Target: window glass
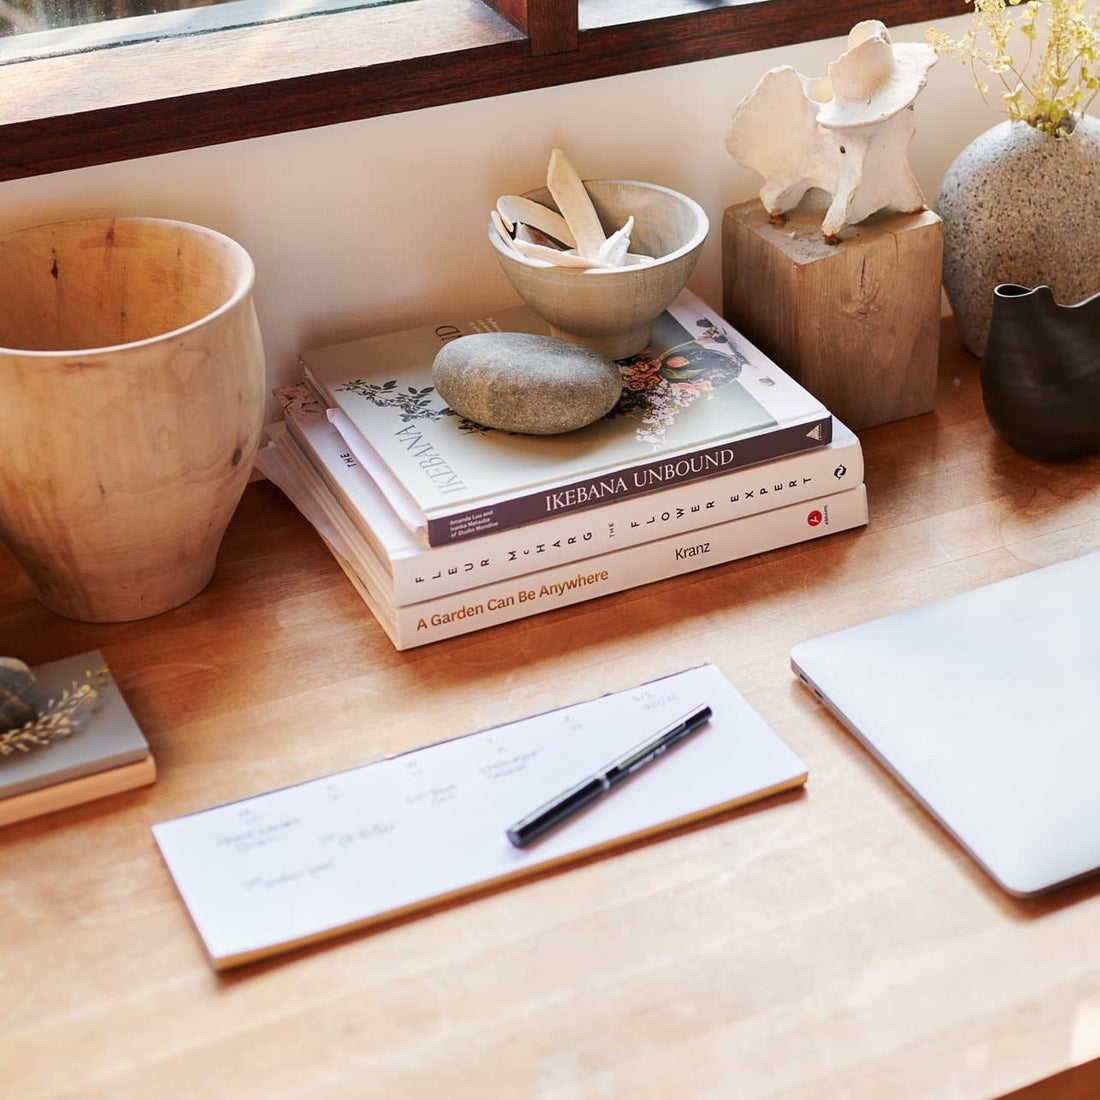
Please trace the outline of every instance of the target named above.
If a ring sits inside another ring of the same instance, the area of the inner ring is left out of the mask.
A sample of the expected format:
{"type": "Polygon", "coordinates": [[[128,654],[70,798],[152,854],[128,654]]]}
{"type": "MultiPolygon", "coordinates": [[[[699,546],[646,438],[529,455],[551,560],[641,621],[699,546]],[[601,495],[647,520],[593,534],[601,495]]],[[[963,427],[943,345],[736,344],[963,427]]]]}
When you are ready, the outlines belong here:
{"type": "MultiPolygon", "coordinates": [[[[204,0],[0,0],[0,18],[10,33],[0,35],[0,76],[9,93],[0,97],[0,181],[263,136],[727,56],[846,34],[868,12],[855,0],[581,0],[577,11],[567,0],[210,0],[200,7],[165,8],[204,0]],[[74,10],[111,16],[97,23],[62,25],[74,10]],[[131,14],[141,2],[157,6],[147,14],[131,14]]],[[[961,0],[879,0],[873,13],[890,27],[957,14],[961,0]]]]}
{"type": "Polygon", "coordinates": [[[0,0],[0,63],[35,57],[61,55],[102,46],[174,35],[192,35],[209,31],[295,19],[356,8],[381,7],[401,0],[209,0],[0,0]]]}

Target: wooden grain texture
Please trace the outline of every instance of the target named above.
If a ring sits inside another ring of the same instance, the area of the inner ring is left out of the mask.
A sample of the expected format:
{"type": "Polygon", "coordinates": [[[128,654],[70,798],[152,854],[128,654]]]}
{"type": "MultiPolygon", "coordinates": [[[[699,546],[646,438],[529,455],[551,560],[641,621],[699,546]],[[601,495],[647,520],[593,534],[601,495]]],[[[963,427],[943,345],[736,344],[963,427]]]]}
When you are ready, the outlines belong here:
{"type": "Polygon", "coordinates": [[[1025,1100],[1094,1096],[1100,1052],[1100,881],[1082,882],[1043,900],[1007,898],[799,685],[788,667],[791,645],[822,632],[1100,547],[1100,457],[1048,467],[1018,457],[995,437],[981,409],[976,367],[947,324],[935,412],[863,432],[871,510],[870,526],[401,654],[393,650],[311,530],[268,483],[251,485],[227,533],[213,584],[185,607],[145,622],[97,627],[56,619],[41,608],[8,558],[0,558],[0,649],[35,663],[101,647],[150,742],[161,773],[156,786],[0,830],[0,912],[4,913],[0,1047],[5,1100],[232,1096],[479,1100],[706,1097],[746,1100],[988,1100],[1060,1073],[1025,1100]],[[703,661],[715,661],[810,768],[806,793],[553,877],[219,979],[211,972],[149,833],[152,822],[646,680],[703,661]]]}
{"type": "MultiPolygon", "coordinates": [[[[128,45],[18,63],[3,70],[14,78],[0,83],[0,180],[15,178],[643,70],[844,34],[867,12],[853,0],[823,4],[813,0],[754,0],[748,3],[712,3],[699,0],[653,0],[640,15],[636,5],[589,0],[581,4],[576,48],[566,49],[560,19],[564,0],[509,0],[503,11],[523,8],[531,26],[531,40],[480,0],[418,0],[406,3],[128,45]]],[[[892,26],[957,13],[957,0],[882,0],[874,14],[892,26]]]]}
{"type": "Polygon", "coordinates": [[[578,10],[576,0],[485,0],[486,4],[505,18],[528,38],[532,56],[570,51],[577,49],[578,21],[578,10]]]}
{"type": "Polygon", "coordinates": [[[210,581],[221,537],[248,481],[262,426],[266,361],[252,299],[254,267],[241,245],[207,228],[158,218],[102,218],[43,224],[0,237],[0,435],[8,442],[0,468],[0,536],[33,579],[43,602],[58,614],[94,621],[116,621],[158,614],[189,599],[210,581]]]}
{"type": "Polygon", "coordinates": [[[936,393],[943,243],[942,222],[931,210],[915,214],[880,213],[842,231],[838,244],[827,244],[820,231],[824,203],[807,201],[780,222],[773,222],[758,199],[727,207],[722,224],[724,315],[819,398],[843,421],[856,430],[931,411],[936,393]]]}

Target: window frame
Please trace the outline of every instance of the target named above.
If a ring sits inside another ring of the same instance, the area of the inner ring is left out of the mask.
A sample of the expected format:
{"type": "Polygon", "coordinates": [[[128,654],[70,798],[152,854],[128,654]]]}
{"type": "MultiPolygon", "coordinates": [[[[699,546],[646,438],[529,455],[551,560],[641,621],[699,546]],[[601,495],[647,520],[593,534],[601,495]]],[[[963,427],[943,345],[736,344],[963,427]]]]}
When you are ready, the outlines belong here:
{"type": "MultiPolygon", "coordinates": [[[[14,179],[696,61],[843,35],[868,12],[858,0],[486,0],[412,0],[403,3],[115,46],[0,65],[0,155],[0,180],[14,179]]],[[[872,13],[892,28],[965,13],[965,0],[879,0],[872,13]]]]}

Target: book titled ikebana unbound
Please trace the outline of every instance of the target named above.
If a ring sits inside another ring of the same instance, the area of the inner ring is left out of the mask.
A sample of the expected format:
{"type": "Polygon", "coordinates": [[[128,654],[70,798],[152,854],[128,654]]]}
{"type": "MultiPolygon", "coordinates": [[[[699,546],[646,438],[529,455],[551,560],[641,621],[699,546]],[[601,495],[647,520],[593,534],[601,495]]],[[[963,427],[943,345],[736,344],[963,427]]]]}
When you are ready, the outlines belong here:
{"type": "Polygon", "coordinates": [[[589,427],[557,436],[522,435],[485,428],[462,418],[444,403],[432,386],[432,365],[440,346],[460,336],[485,331],[549,332],[549,327],[528,306],[513,307],[468,324],[428,326],[302,352],[304,379],[329,409],[329,415],[357,460],[380,487],[402,519],[432,547],[703,479],[829,443],[833,423],[827,408],[688,290],[656,322],[650,349],[619,364],[624,392],[613,412],[589,427]]]}

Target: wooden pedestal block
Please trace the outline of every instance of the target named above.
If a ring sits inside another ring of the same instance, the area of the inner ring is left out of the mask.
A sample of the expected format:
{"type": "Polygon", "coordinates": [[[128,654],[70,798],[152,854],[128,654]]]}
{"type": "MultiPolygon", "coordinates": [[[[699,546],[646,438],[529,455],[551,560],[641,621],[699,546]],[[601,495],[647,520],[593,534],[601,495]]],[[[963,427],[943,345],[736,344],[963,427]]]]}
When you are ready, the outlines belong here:
{"type": "Polygon", "coordinates": [[[781,224],[773,224],[758,199],[726,208],[723,224],[723,311],[726,318],[816,396],[849,427],[858,429],[930,411],[936,392],[941,303],[942,222],[933,211],[905,214],[881,212],[841,233],[838,245],[826,244],[819,230],[826,205],[805,202],[781,224]]]}

